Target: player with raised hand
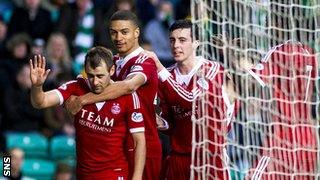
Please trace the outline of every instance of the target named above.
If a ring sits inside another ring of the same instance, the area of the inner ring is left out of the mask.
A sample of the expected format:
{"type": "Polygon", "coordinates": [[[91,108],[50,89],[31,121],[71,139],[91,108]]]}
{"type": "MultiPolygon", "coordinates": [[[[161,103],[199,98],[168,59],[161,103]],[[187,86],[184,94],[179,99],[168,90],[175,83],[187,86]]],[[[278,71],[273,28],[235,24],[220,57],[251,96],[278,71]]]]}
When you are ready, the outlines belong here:
{"type": "MultiPolygon", "coordinates": [[[[134,149],[134,167],[132,179],[138,180],[142,179],[146,152],[144,131],[144,117],[142,113],[139,99],[136,93],[120,97],[113,100],[89,104],[81,108],[79,112],[74,115],[74,125],[76,130],[77,164],[76,172],[78,179],[114,179],[116,180],[128,178],[128,162],[126,156],[126,150],[123,145],[127,136],[127,132],[131,132],[135,146],[134,149]]],[[[34,107],[39,108],[45,108],[57,105],[61,105],[72,95],[79,96],[91,92],[98,94],[102,93],[104,89],[111,85],[110,77],[115,71],[113,63],[111,50],[101,47],[95,47],[89,50],[85,58],[85,70],[87,78],[80,77],[75,80],[67,82],[56,89],[44,92],[42,87],[50,71],[45,69],[46,62],[44,57],[40,55],[35,56],[33,61],[30,59],[30,78],[32,83],[31,96],[31,100],[34,107]]]]}
{"type": "MultiPolygon", "coordinates": [[[[158,88],[158,80],[156,67],[154,61],[144,53],[144,51],[140,46],[138,40],[140,33],[138,22],[136,15],[129,11],[118,11],[111,16],[109,30],[111,39],[117,50],[118,54],[113,58],[116,65],[116,70],[111,80],[117,81],[106,88],[101,94],[89,93],[83,96],[75,97],[69,104],[68,108],[70,112],[76,113],[84,105],[101,101],[106,100],[114,99],[120,96],[136,91],[140,98],[144,116],[145,124],[145,131],[147,150],[146,164],[143,179],[159,179],[162,159],[162,150],[160,141],[157,130],[155,110],[154,102],[158,88]]],[[[132,150],[133,145],[129,137],[128,148],[129,163],[133,158],[132,150]]],[[[133,169],[133,164],[132,164],[129,169],[133,169]]]]}

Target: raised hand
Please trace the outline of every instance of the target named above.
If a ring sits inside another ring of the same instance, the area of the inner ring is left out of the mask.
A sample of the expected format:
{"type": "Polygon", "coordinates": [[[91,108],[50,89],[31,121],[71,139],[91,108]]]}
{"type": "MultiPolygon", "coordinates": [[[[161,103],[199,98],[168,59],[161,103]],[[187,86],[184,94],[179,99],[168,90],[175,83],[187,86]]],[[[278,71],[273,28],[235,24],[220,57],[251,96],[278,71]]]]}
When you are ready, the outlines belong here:
{"type": "Polygon", "coordinates": [[[50,71],[50,69],[47,70],[45,69],[46,63],[45,57],[40,55],[35,55],[33,61],[31,58],[29,63],[30,65],[30,79],[32,83],[32,86],[38,86],[36,87],[42,86],[46,79],[50,71]]]}
{"type": "Polygon", "coordinates": [[[254,64],[252,63],[247,59],[243,57],[239,59],[239,62],[238,67],[241,71],[245,71],[252,70],[254,68],[254,64]]]}

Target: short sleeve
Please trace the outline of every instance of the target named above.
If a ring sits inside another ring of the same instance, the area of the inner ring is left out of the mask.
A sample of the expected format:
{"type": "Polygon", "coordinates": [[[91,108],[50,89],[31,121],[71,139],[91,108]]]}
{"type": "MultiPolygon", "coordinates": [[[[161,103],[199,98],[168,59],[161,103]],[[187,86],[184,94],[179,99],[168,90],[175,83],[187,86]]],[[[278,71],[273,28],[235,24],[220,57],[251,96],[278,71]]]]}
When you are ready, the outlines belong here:
{"type": "Polygon", "coordinates": [[[73,94],[75,94],[75,92],[78,88],[79,84],[78,81],[74,80],[72,81],[70,81],[63,84],[55,90],[57,93],[59,97],[60,101],[60,105],[62,105],[66,99],[67,99],[73,94]]]}
{"type": "Polygon", "coordinates": [[[130,132],[131,133],[145,132],[144,122],[144,118],[143,114],[142,109],[139,98],[136,92],[135,92],[128,96],[127,109],[128,107],[128,118],[127,116],[128,124],[128,128],[130,132]]]}
{"type": "Polygon", "coordinates": [[[157,71],[156,66],[153,60],[149,57],[145,55],[141,55],[135,62],[130,69],[130,71],[127,76],[127,77],[131,76],[135,74],[139,74],[143,75],[145,79],[145,84],[150,78],[151,80],[153,76],[157,76],[157,71]]]}

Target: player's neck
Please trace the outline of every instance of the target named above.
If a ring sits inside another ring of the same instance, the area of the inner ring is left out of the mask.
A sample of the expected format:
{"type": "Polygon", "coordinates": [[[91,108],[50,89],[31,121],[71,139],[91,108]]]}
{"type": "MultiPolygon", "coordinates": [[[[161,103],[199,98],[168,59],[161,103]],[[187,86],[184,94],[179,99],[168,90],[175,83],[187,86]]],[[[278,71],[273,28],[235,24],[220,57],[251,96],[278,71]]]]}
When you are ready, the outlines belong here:
{"type": "Polygon", "coordinates": [[[187,75],[195,66],[197,64],[196,59],[195,57],[191,57],[193,58],[189,58],[181,62],[178,62],[177,65],[180,73],[184,75],[187,75]]]}

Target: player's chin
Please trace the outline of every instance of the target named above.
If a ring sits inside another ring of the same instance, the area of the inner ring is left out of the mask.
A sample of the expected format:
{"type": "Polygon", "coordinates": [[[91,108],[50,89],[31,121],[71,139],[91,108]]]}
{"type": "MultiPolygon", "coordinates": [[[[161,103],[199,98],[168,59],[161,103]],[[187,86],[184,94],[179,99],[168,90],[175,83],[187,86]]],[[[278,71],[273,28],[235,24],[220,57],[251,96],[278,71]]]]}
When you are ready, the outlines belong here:
{"type": "Polygon", "coordinates": [[[185,59],[181,56],[174,56],[174,60],[177,62],[181,62],[185,59]]]}
{"type": "Polygon", "coordinates": [[[117,50],[119,53],[123,53],[127,51],[127,48],[123,45],[119,46],[116,46],[117,50]]]}

